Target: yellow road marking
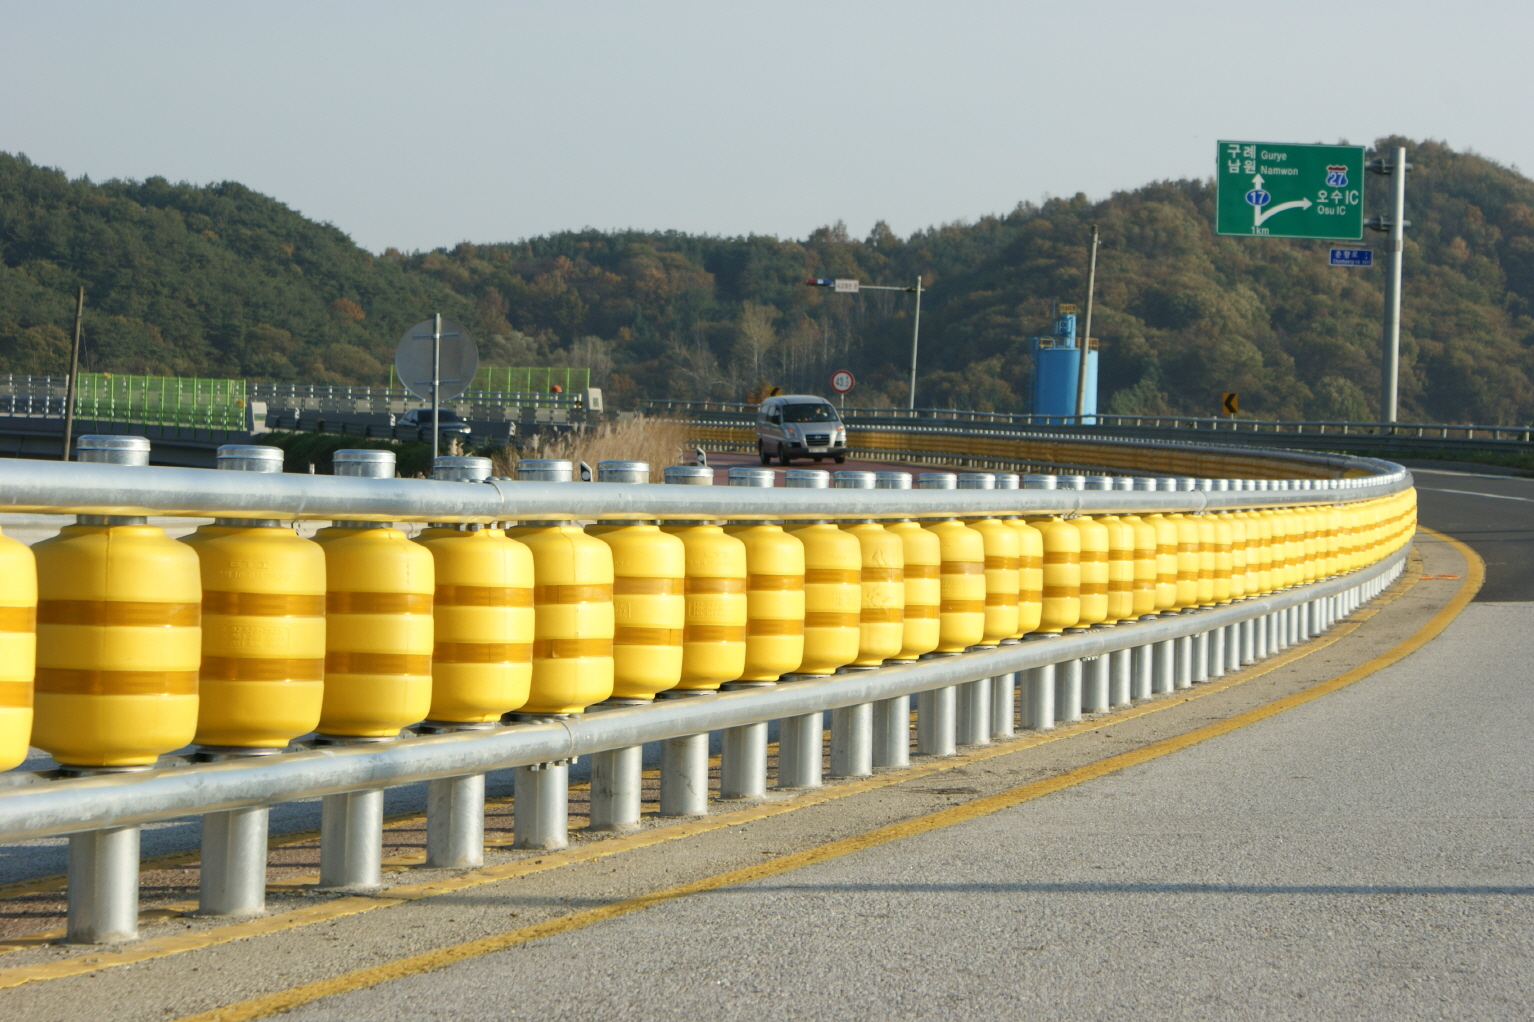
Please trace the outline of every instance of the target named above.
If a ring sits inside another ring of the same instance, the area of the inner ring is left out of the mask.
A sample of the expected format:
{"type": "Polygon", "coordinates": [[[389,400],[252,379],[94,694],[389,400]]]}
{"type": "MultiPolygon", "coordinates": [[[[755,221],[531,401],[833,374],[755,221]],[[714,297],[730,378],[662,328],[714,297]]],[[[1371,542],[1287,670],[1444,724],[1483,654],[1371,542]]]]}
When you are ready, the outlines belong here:
{"type": "Polygon", "coordinates": [[[251,1022],[326,997],[360,990],[405,977],[442,969],[455,963],[622,916],[688,896],[762,879],[979,818],[1170,754],[1267,719],[1338,690],[1404,658],[1441,633],[1472,599],[1484,579],[1484,564],[1471,548],[1449,537],[1431,533],[1459,551],[1469,564],[1468,575],[1453,598],[1413,635],[1391,649],[1327,681],[1204,727],[973,801],[739,869],[524,927],[361,969],[178,1019],[174,1022],[251,1022]]]}
{"type": "MultiPolygon", "coordinates": [[[[1004,742],[952,756],[725,813],[621,836],[422,883],[393,886],[372,897],[349,897],[257,919],[164,938],[152,938],[123,949],[0,970],[0,989],[64,978],[283,931],[576,864],[768,818],[864,792],[898,784],[1006,755],[1178,706],[1262,676],[1328,646],[1358,627],[1356,623],[1341,623],[1324,636],[1219,681],[1200,684],[1197,688],[1166,695],[1155,701],[1057,728],[1051,732],[1032,732],[1004,742]]],[[[1403,577],[1403,591],[1416,579],[1403,577]]]]}

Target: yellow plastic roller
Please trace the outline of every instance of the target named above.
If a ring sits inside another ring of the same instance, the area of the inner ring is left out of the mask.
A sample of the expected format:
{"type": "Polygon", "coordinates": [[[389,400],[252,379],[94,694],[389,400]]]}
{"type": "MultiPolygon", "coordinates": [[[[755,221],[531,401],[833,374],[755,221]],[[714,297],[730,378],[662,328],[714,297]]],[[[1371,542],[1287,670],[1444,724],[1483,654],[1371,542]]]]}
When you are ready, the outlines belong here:
{"type": "MultiPolygon", "coordinates": [[[[926,523],[923,527],[938,538],[940,547],[940,570],[939,643],[935,651],[941,653],[959,653],[981,642],[985,634],[986,585],[984,538],[955,517],[926,523]]],[[[920,473],[918,489],[957,489],[957,479],[953,473],[920,473]]]]}
{"type": "Polygon", "coordinates": [[[27,755],[33,720],[33,686],[36,657],[37,580],[35,559],[31,548],[14,539],[0,534],[0,578],[6,579],[6,585],[0,592],[0,770],[8,770],[23,762],[27,755]]]}
{"type": "MultiPolygon", "coordinates": [[[[745,545],[747,569],[746,663],[739,682],[753,684],[770,684],[797,668],[804,658],[805,576],[804,548],[802,542],[776,522],[742,522],[726,527],[726,531],[745,545]]],[[[776,472],[767,468],[741,467],[729,469],[729,486],[773,487],[776,472]]]]}
{"type": "MultiPolygon", "coordinates": [[[[904,582],[904,545],[902,539],[877,522],[869,520],[844,525],[843,530],[858,539],[861,554],[860,577],[861,604],[859,649],[854,666],[876,667],[897,656],[903,648],[905,587],[904,582]]],[[[833,483],[836,488],[875,489],[876,476],[874,472],[835,472],[833,483]]]]}
{"type": "MultiPolygon", "coordinates": [[[[678,691],[711,691],[740,678],[745,670],[748,573],[744,543],[713,522],[667,524],[662,530],[681,539],[685,549],[685,621],[683,641],[683,666],[678,691]]],[[[671,466],[664,469],[667,484],[712,485],[713,471],[703,466],[671,466]]]]}
{"type": "MultiPolygon", "coordinates": [[[[198,672],[201,659],[201,587],[197,554],[141,519],[82,515],[78,522],[34,547],[38,581],[37,654],[33,743],[71,767],[132,767],[152,764],[158,756],[189,744],[195,734],[198,709],[198,672]]],[[[80,461],[147,465],[149,444],[142,436],[80,437],[80,461]]]]}
{"type": "MultiPolygon", "coordinates": [[[[654,521],[600,522],[586,531],[609,546],[612,552],[614,576],[613,701],[650,701],[658,693],[672,689],[682,680],[683,633],[686,622],[685,584],[686,554],[682,540],[661,530],[654,521]]],[[[649,482],[650,468],[644,461],[602,461],[597,464],[598,482],[643,484],[649,482]]]]}
{"type": "MultiPolygon", "coordinates": [[[[805,556],[805,628],[804,659],[794,674],[827,675],[857,659],[861,638],[862,591],[861,586],[862,549],[857,537],[828,522],[813,522],[790,528],[791,533],[802,542],[805,556]]],[[[818,470],[790,470],[784,473],[787,486],[801,488],[828,488],[829,473],[818,470]]]]}

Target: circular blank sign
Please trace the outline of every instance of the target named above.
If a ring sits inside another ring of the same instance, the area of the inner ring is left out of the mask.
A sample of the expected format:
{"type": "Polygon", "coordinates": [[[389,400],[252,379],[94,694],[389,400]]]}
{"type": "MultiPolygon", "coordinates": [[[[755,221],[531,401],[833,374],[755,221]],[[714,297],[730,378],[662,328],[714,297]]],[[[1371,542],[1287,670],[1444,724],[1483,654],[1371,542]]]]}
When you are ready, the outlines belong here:
{"type": "MultiPolygon", "coordinates": [[[[479,367],[477,347],[471,335],[454,321],[441,319],[439,402],[454,398],[468,389],[479,367]]],[[[410,392],[427,401],[432,397],[434,335],[435,319],[425,319],[403,333],[397,349],[395,364],[399,380],[410,392]]]]}

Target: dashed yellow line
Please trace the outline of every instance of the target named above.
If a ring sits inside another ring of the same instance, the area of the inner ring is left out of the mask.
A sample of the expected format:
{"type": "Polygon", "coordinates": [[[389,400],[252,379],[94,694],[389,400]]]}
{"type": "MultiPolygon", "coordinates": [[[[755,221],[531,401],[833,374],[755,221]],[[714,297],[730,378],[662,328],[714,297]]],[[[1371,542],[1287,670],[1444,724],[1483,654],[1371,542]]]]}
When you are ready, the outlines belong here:
{"type": "Polygon", "coordinates": [[[1472,599],[1484,578],[1484,563],[1468,546],[1447,536],[1432,534],[1463,554],[1470,568],[1456,595],[1408,640],[1332,679],[1204,727],[989,796],[760,863],[521,928],[406,957],[184,1017],[174,1022],[251,1022],[321,999],[440,969],[467,960],[632,913],[695,894],[759,880],[979,818],[1156,759],[1259,722],[1334,692],[1402,659],[1441,633],[1472,599]]]}

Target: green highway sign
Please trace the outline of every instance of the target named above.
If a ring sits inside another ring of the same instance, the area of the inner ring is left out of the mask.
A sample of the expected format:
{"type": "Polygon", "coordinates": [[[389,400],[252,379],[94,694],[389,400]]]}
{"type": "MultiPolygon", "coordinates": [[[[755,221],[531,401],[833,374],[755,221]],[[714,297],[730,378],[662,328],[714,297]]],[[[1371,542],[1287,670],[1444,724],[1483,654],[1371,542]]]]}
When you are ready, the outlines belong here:
{"type": "Polygon", "coordinates": [[[1216,234],[1300,238],[1357,240],[1363,237],[1363,205],[1364,147],[1340,146],[1224,141],[1218,142],[1216,234]]]}

